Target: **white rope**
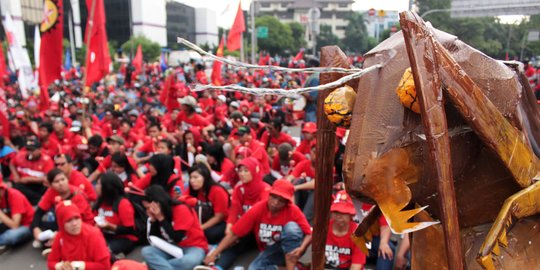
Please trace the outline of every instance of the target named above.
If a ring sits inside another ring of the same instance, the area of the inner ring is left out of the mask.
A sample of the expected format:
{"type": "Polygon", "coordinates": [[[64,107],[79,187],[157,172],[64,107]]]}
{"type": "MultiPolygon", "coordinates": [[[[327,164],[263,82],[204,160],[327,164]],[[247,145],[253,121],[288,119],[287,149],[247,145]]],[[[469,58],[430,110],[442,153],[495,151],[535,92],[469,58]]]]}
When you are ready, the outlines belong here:
{"type": "Polygon", "coordinates": [[[358,78],[383,66],[382,64],[377,64],[365,69],[359,71],[355,73],[345,76],[335,81],[325,84],[317,86],[304,88],[292,89],[289,90],[285,89],[263,88],[249,88],[237,85],[227,85],[223,86],[207,85],[195,84],[194,87],[191,87],[192,91],[201,91],[213,89],[216,90],[230,91],[246,93],[255,95],[259,96],[268,95],[275,95],[295,98],[294,97],[300,94],[317,91],[321,91],[329,89],[334,89],[339,86],[347,82],[358,78]]]}
{"type": "Polygon", "coordinates": [[[252,69],[265,69],[271,71],[299,72],[311,73],[324,72],[331,72],[353,74],[361,71],[363,69],[352,69],[333,67],[325,67],[303,68],[288,68],[276,66],[264,65],[264,66],[245,63],[234,61],[221,57],[219,57],[211,53],[205,51],[201,48],[185,39],[177,36],[177,42],[183,44],[196,51],[203,55],[210,57],[217,61],[241,68],[252,69]]]}

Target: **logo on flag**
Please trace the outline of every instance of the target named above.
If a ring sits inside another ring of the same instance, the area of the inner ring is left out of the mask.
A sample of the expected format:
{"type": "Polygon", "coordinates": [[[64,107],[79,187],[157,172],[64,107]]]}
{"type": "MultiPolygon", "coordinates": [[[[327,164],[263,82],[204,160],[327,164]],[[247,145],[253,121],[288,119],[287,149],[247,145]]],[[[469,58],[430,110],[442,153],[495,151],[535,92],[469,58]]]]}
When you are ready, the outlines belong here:
{"type": "Polygon", "coordinates": [[[43,8],[43,17],[42,22],[40,26],[40,32],[44,32],[48,31],[55,26],[58,20],[59,15],[58,8],[55,2],[54,2],[50,0],[46,0],[44,3],[43,8]]]}

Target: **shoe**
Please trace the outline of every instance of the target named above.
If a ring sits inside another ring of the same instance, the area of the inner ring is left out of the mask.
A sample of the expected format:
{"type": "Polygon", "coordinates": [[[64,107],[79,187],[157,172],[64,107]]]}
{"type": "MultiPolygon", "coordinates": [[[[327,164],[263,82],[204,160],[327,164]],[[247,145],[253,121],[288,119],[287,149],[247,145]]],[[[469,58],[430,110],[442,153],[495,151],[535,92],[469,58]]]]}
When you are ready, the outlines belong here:
{"type": "Polygon", "coordinates": [[[219,270],[218,268],[214,266],[199,265],[195,267],[194,266],[193,270],[219,270]]]}
{"type": "Polygon", "coordinates": [[[0,255],[4,253],[9,249],[7,245],[1,245],[0,248],[0,255]]]}
{"type": "Polygon", "coordinates": [[[51,252],[51,248],[47,248],[43,250],[41,254],[43,257],[47,258],[48,256],[51,252]]]}

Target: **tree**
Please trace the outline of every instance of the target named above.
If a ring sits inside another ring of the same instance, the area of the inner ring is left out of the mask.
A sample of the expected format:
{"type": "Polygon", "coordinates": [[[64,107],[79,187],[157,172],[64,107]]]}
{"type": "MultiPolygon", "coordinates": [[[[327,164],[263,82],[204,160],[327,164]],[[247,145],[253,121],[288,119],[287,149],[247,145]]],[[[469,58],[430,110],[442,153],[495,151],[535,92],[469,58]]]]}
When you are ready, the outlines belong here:
{"type": "Polygon", "coordinates": [[[363,53],[367,51],[368,47],[368,35],[366,26],[364,18],[362,14],[358,12],[354,12],[347,18],[348,22],[345,31],[345,37],[342,41],[344,49],[352,52],[363,53]]]}
{"type": "Polygon", "coordinates": [[[292,34],[293,42],[293,46],[292,51],[297,51],[301,48],[306,47],[307,43],[305,39],[305,29],[303,25],[297,22],[293,22],[286,24],[290,27],[292,34]]]}
{"type": "Polygon", "coordinates": [[[256,18],[255,24],[257,27],[264,26],[268,27],[268,38],[262,39],[258,39],[258,45],[259,49],[268,51],[272,54],[280,53],[285,50],[292,50],[294,41],[291,28],[286,25],[282,24],[278,19],[272,16],[263,16],[256,18]]]}
{"type": "Polygon", "coordinates": [[[325,46],[332,45],[338,45],[339,47],[339,38],[333,33],[332,28],[330,25],[322,24],[320,26],[320,32],[316,37],[316,51],[320,51],[320,48],[325,46]]]}
{"type": "MultiPolygon", "coordinates": [[[[159,44],[143,36],[133,36],[121,46],[122,50],[129,55],[133,49],[134,54],[139,44],[141,45],[143,54],[143,58],[145,62],[157,60],[161,53],[161,48],[159,44]]],[[[131,58],[135,57],[133,55],[131,58]]]]}

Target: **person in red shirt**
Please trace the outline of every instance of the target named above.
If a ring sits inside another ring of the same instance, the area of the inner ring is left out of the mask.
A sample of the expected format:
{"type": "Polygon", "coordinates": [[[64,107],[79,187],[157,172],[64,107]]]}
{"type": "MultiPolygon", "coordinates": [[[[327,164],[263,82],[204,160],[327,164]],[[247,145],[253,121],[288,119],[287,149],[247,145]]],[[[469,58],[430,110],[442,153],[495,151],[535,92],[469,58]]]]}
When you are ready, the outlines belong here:
{"type": "MultiPolygon", "coordinates": [[[[272,122],[266,125],[266,131],[262,134],[261,138],[261,142],[264,143],[265,149],[274,148],[283,143],[288,143],[294,147],[296,146],[296,142],[289,134],[282,132],[283,121],[281,117],[276,117],[272,119],[272,122]]],[[[269,151],[271,157],[273,157],[276,151],[269,151]]]]}
{"type": "Polygon", "coordinates": [[[278,146],[278,155],[274,156],[272,164],[272,170],[280,174],[279,178],[286,177],[291,173],[293,168],[298,164],[306,159],[306,157],[300,153],[294,150],[293,146],[288,143],[283,143],[278,146]]]}
{"type": "Polygon", "coordinates": [[[352,220],[356,212],[350,196],[344,191],[341,191],[336,194],[336,197],[331,206],[332,217],[329,222],[325,251],[325,269],[339,269],[362,270],[366,260],[366,255],[361,252],[360,248],[357,247],[350,237],[357,228],[357,224],[352,220]]]}
{"type": "Polygon", "coordinates": [[[212,177],[217,183],[221,180],[223,176],[231,173],[231,171],[235,170],[235,166],[233,162],[228,158],[225,155],[222,144],[218,142],[213,142],[215,143],[209,145],[206,149],[206,155],[208,163],[212,170],[212,177]]]}
{"type": "Polygon", "coordinates": [[[157,185],[161,186],[164,190],[168,191],[170,196],[174,198],[183,194],[184,190],[184,184],[182,180],[178,175],[174,173],[174,161],[172,156],[163,154],[157,154],[150,157],[148,168],[149,172],[143,177],[138,181],[133,184],[140,189],[145,189],[152,185],[157,185]]]}
{"type": "Polygon", "coordinates": [[[67,123],[66,122],[63,118],[59,117],[58,116],[55,120],[53,125],[54,131],[50,136],[52,139],[60,143],[61,151],[62,152],[67,153],[72,150],[71,149],[71,139],[73,135],[69,130],[67,127],[67,123]]]}
{"type": "Polygon", "coordinates": [[[0,254],[6,251],[8,247],[19,244],[31,239],[31,233],[30,226],[34,212],[34,209],[24,195],[16,189],[8,188],[0,177],[0,254]]]}
{"type": "Polygon", "coordinates": [[[130,183],[136,183],[139,179],[136,169],[132,165],[129,161],[129,157],[124,153],[117,152],[111,155],[111,162],[110,171],[118,176],[123,183],[124,187],[128,187],[130,183]]]}
{"type": "Polygon", "coordinates": [[[156,236],[182,249],[183,255],[181,258],[176,258],[158,248],[158,247],[151,245],[142,248],[141,253],[148,266],[153,269],[168,270],[178,269],[183,270],[191,270],[203,260],[208,248],[208,243],[201,228],[199,221],[195,212],[190,206],[172,199],[164,189],[160,186],[154,185],[145,190],[145,196],[143,203],[149,217],[149,236],[156,236]]]}
{"type": "Polygon", "coordinates": [[[198,127],[205,133],[209,131],[213,131],[215,128],[213,124],[212,124],[205,118],[196,112],[197,104],[197,100],[192,96],[188,95],[181,99],[180,102],[182,110],[178,116],[179,122],[182,122],[182,129],[186,130],[191,127],[194,126],[198,127]]]}
{"type": "Polygon", "coordinates": [[[20,151],[10,162],[10,170],[12,174],[13,187],[22,192],[30,202],[33,205],[37,204],[43,194],[47,189],[44,184],[46,181],[46,173],[54,167],[54,164],[51,157],[41,152],[41,144],[37,139],[31,138],[26,141],[25,146],[25,150],[20,151]]]}
{"type": "Polygon", "coordinates": [[[303,138],[300,143],[298,147],[297,146],[296,151],[304,155],[309,156],[311,150],[310,148],[311,144],[315,141],[315,134],[317,130],[316,124],[312,122],[306,122],[303,127],[302,130],[303,138]]]}
{"type": "Polygon", "coordinates": [[[53,127],[52,124],[44,122],[40,124],[39,129],[39,135],[40,143],[42,146],[42,150],[43,152],[51,157],[55,156],[56,154],[60,153],[60,143],[50,136],[53,131],[53,127]]]}
{"type": "Polygon", "coordinates": [[[123,138],[125,143],[124,145],[128,153],[132,153],[139,140],[139,137],[132,128],[132,122],[129,120],[125,119],[120,122],[120,129],[119,127],[120,132],[118,135],[123,138]]]}
{"type": "Polygon", "coordinates": [[[210,170],[206,164],[202,163],[196,163],[188,170],[190,178],[188,194],[198,200],[196,208],[202,228],[209,243],[214,244],[218,243],[224,236],[226,225],[225,221],[227,217],[230,201],[228,191],[212,179],[210,170]]]}
{"type": "MultiPolygon", "coordinates": [[[[58,200],[69,200],[79,208],[83,221],[91,225],[94,225],[94,216],[88,203],[83,193],[73,186],[69,185],[67,176],[59,169],[55,168],[47,173],[47,179],[50,187],[47,190],[39,202],[34,215],[31,226],[33,234],[35,240],[41,242],[45,242],[45,247],[50,247],[51,243],[50,239],[40,240],[40,234],[44,231],[49,230],[54,231],[58,231],[57,222],[57,218],[54,212],[54,207],[58,200]]],[[[43,252],[47,253],[47,250],[43,252]]]]}
{"type": "Polygon", "coordinates": [[[60,154],[54,157],[54,162],[55,166],[61,170],[68,178],[69,185],[75,186],[80,190],[84,192],[89,202],[94,202],[97,198],[96,193],[92,185],[86,177],[80,172],[74,169],[70,155],[60,154]]]}
{"type": "Polygon", "coordinates": [[[96,216],[97,226],[102,230],[109,248],[114,255],[121,253],[127,254],[133,250],[137,243],[138,239],[135,232],[135,211],[131,202],[125,197],[124,186],[119,177],[113,173],[104,173],[99,178],[96,185],[96,191],[99,197],[93,209],[96,216]]]}
{"type": "MultiPolygon", "coordinates": [[[[249,157],[241,160],[237,166],[241,184],[237,185],[234,189],[228,215],[227,221],[226,234],[230,234],[232,226],[247,212],[258,202],[267,199],[270,187],[267,183],[263,182],[259,162],[254,158],[249,157]]],[[[224,250],[219,259],[215,264],[218,269],[226,269],[230,268],[238,257],[255,247],[255,239],[253,234],[249,234],[243,237],[233,246],[224,250]]]]}
{"type": "Polygon", "coordinates": [[[286,266],[287,269],[293,270],[299,258],[304,252],[311,242],[311,229],[306,219],[299,208],[292,202],[294,191],[293,185],[288,181],[283,178],[274,182],[270,191],[270,195],[268,199],[258,202],[233,225],[231,229],[231,233],[226,235],[215,250],[208,254],[204,261],[206,265],[213,264],[219,254],[234,243],[241,237],[245,236],[251,232],[255,234],[260,253],[255,260],[251,262],[249,269],[263,269],[270,267],[286,266]]]}
{"type": "Polygon", "coordinates": [[[99,230],[93,226],[82,222],[81,217],[81,213],[78,207],[70,201],[62,201],[56,208],[56,214],[58,218],[58,225],[59,231],[55,237],[52,246],[51,252],[47,259],[47,265],[50,270],[65,269],[74,269],[97,270],[110,269],[110,254],[103,236],[99,230]]]}

